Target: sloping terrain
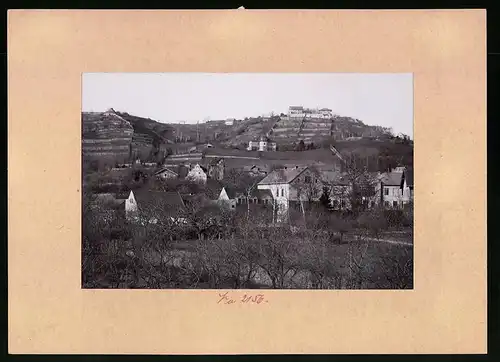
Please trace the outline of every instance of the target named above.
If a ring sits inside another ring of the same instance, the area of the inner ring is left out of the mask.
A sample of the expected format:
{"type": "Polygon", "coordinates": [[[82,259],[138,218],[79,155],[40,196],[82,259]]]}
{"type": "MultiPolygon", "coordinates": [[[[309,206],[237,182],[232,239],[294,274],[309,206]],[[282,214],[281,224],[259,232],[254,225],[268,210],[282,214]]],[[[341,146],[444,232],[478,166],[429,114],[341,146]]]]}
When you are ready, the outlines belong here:
{"type": "Polygon", "coordinates": [[[111,112],[103,113],[82,113],[82,155],[86,158],[114,158],[123,160],[127,158],[129,154],[134,130],[130,122],[111,112]]]}

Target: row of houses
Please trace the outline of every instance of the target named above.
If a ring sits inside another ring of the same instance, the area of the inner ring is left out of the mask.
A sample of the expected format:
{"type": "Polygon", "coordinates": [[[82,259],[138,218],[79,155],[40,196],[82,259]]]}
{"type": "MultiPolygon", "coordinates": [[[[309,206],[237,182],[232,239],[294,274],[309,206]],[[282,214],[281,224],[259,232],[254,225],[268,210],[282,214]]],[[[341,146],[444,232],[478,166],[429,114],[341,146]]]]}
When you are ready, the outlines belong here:
{"type": "MultiPolygon", "coordinates": [[[[240,205],[260,205],[272,207],[276,213],[278,221],[286,219],[288,213],[291,207],[300,203],[315,202],[319,201],[324,187],[327,186],[332,210],[349,210],[351,206],[352,194],[356,186],[349,177],[330,170],[319,170],[305,166],[295,166],[274,170],[262,178],[252,186],[242,189],[236,189],[225,185],[217,180],[209,178],[205,179],[205,187],[211,188],[213,197],[205,198],[205,202],[215,204],[233,211],[240,205]]],[[[401,209],[413,201],[413,171],[401,166],[389,172],[370,176],[369,190],[361,190],[361,200],[364,207],[368,209],[380,206],[391,209],[401,209]]],[[[144,190],[130,191],[126,199],[118,200],[117,203],[127,215],[133,214],[139,209],[141,204],[145,207],[151,207],[151,200],[155,200],[159,207],[170,209],[173,218],[184,205],[185,199],[193,195],[181,195],[177,192],[168,192],[144,190]]],[[[198,172],[201,168],[198,164],[192,171],[198,172]]]]}
{"type": "Polygon", "coordinates": [[[350,176],[329,170],[319,170],[308,167],[295,167],[276,170],[265,177],[257,184],[257,189],[270,191],[274,203],[283,217],[287,214],[291,204],[307,202],[318,202],[325,186],[328,191],[332,209],[340,210],[352,208],[353,192],[359,192],[359,197],[363,207],[368,209],[380,206],[393,209],[401,209],[413,202],[413,171],[401,166],[390,172],[372,174],[364,173],[358,176],[354,175],[350,176]],[[364,180],[356,180],[355,177],[364,177],[364,180]]]}

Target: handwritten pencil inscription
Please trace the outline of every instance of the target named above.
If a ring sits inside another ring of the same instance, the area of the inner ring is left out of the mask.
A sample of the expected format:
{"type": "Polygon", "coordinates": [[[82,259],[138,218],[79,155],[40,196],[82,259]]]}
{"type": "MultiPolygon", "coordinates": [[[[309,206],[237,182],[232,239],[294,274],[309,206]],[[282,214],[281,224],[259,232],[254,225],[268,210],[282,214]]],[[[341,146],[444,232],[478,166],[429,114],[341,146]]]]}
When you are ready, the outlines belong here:
{"type": "Polygon", "coordinates": [[[237,303],[244,304],[255,304],[268,303],[268,301],[263,294],[244,294],[240,297],[232,297],[228,291],[224,293],[218,293],[218,299],[217,304],[233,304],[237,303]]]}

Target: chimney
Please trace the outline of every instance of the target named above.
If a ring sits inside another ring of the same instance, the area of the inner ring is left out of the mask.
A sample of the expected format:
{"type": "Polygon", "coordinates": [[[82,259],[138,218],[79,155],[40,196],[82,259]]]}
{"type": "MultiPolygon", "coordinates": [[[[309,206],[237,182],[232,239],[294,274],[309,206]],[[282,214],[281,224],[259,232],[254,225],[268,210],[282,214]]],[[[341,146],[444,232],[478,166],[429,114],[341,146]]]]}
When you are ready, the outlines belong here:
{"type": "Polygon", "coordinates": [[[295,169],[298,169],[298,165],[297,166],[296,164],[295,169]]]}

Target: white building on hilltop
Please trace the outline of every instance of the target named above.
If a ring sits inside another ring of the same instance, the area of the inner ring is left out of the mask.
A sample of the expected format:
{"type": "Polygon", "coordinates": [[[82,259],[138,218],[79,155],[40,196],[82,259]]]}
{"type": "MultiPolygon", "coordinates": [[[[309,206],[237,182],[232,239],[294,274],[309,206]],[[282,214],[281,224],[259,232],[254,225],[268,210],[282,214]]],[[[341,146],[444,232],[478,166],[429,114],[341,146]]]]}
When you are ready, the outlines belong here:
{"type": "Polygon", "coordinates": [[[316,109],[310,108],[305,108],[301,106],[290,106],[288,114],[289,118],[318,118],[329,119],[333,117],[333,113],[331,109],[327,108],[320,108],[322,109],[314,108],[316,109]]]}

